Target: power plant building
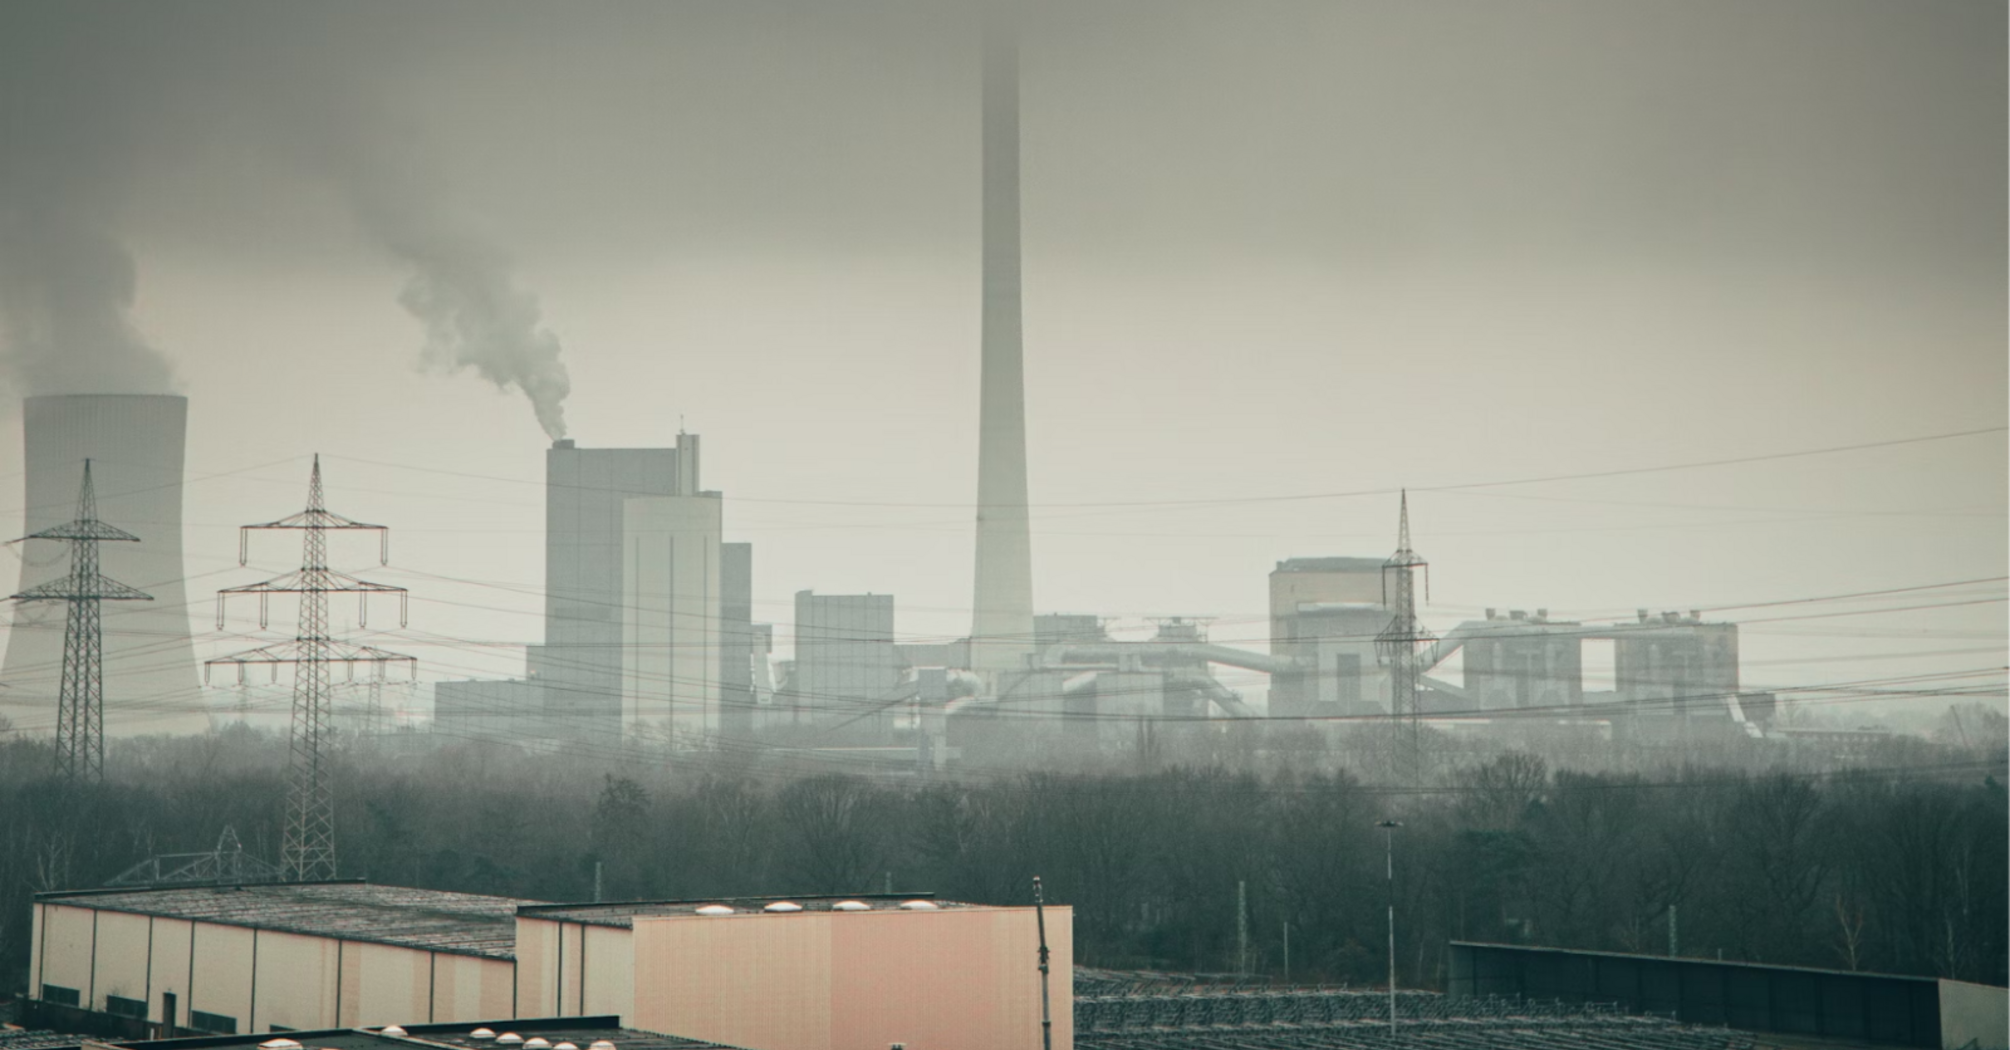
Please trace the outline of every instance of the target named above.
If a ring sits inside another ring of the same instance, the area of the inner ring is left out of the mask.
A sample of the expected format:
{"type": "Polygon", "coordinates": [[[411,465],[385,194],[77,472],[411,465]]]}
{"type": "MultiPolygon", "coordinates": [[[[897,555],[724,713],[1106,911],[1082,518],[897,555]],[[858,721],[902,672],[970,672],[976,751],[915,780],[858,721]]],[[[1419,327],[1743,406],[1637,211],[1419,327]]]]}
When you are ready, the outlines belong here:
{"type": "MultiPolygon", "coordinates": [[[[702,739],[720,733],[722,631],[721,499],[717,493],[700,493],[692,489],[673,496],[629,499],[624,503],[622,635],[623,649],[622,731],[625,736],[657,735],[661,739],[702,739]]],[[[696,470],[680,470],[679,483],[695,486],[696,470]]]]}
{"type": "Polygon", "coordinates": [[[1388,677],[1379,670],[1374,638],[1388,623],[1392,612],[1384,603],[1382,559],[1351,557],[1293,558],[1278,562],[1269,577],[1271,653],[1293,660],[1294,669],[1272,675],[1270,713],[1283,716],[1362,715],[1388,710],[1388,677]]]}
{"type": "MultiPolygon", "coordinates": [[[[23,402],[24,480],[24,534],[49,528],[73,518],[85,459],[91,461],[100,520],[138,536],[141,542],[105,544],[100,551],[102,573],[152,595],[152,601],[109,602],[102,608],[104,729],[107,736],[193,733],[207,729],[191,638],[182,547],[183,479],[187,400],[170,395],[58,395],[30,397],[23,402]]],[[[65,602],[35,602],[16,606],[4,661],[5,690],[0,690],[0,712],[16,730],[36,734],[53,731],[64,656],[65,602]]],[[[69,564],[58,544],[37,541],[22,545],[18,591],[25,591],[65,574],[69,564]]]]}
{"type": "Polygon", "coordinates": [[[631,498],[677,496],[680,468],[688,458],[695,468],[695,438],[687,457],[682,436],[678,448],[582,449],[570,440],[559,440],[547,451],[545,640],[530,656],[531,674],[543,684],[545,716],[551,732],[561,739],[606,744],[619,739],[623,720],[624,502],[631,498]]]}
{"type": "Polygon", "coordinates": [[[819,595],[805,589],[795,595],[795,658],[787,692],[798,720],[812,722],[842,721],[865,730],[878,721],[903,681],[906,666],[894,636],[894,599],[890,594],[819,595]]]}

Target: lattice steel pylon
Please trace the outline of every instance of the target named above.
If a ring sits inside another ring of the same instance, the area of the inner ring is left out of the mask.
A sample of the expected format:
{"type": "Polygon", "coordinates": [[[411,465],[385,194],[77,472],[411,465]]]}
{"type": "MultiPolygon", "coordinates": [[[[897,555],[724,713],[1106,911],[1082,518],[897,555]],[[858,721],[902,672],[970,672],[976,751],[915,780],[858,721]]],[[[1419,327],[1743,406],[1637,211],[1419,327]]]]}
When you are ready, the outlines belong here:
{"type": "Polygon", "coordinates": [[[27,535],[24,540],[58,540],[71,544],[70,573],[10,596],[15,602],[67,601],[62,674],[58,697],[56,740],[58,774],[69,780],[102,781],[104,772],[103,743],[103,702],[101,602],[108,600],[151,600],[151,595],[107,577],[100,572],[99,542],[139,542],[139,537],[98,520],[90,460],[85,460],[75,520],[27,535]]]}
{"type": "Polygon", "coordinates": [[[1414,779],[1421,773],[1421,722],[1420,681],[1423,668],[1418,667],[1418,647],[1434,638],[1422,624],[1417,614],[1416,576],[1421,569],[1425,578],[1425,593],[1428,600],[1428,563],[1411,548],[1406,489],[1401,496],[1398,547],[1382,568],[1383,604],[1393,609],[1392,619],[1376,637],[1377,657],[1389,667],[1391,684],[1390,709],[1392,724],[1398,728],[1404,754],[1400,757],[1407,773],[1414,779]],[[1392,576],[1394,583],[1394,601],[1389,593],[1392,576]]]}
{"type": "Polygon", "coordinates": [[[334,879],[337,871],[332,785],[326,748],[330,741],[333,694],[330,665],[340,663],[352,680],[357,663],[368,663],[378,676],[388,663],[405,662],[416,672],[416,659],[368,646],[337,642],[330,634],[328,600],[329,593],[356,593],[359,597],[359,626],[367,626],[369,594],[400,595],[400,626],[405,625],[406,589],[362,580],[329,568],[327,531],[374,531],[380,536],[380,564],[388,564],[388,527],[357,522],[326,510],[318,455],[314,456],[308,505],[304,511],[272,522],[243,526],[240,531],[240,564],[246,564],[250,532],[270,530],[297,530],[303,533],[302,569],[263,582],[218,591],[218,627],[223,626],[225,600],[233,594],[258,594],[260,603],[260,628],[267,626],[270,594],[295,592],[301,596],[296,639],[207,661],[204,670],[219,665],[236,665],[241,684],[246,666],[268,665],[276,681],[278,664],[295,666],[289,753],[288,785],[280,867],[286,878],[297,881],[334,879]]]}

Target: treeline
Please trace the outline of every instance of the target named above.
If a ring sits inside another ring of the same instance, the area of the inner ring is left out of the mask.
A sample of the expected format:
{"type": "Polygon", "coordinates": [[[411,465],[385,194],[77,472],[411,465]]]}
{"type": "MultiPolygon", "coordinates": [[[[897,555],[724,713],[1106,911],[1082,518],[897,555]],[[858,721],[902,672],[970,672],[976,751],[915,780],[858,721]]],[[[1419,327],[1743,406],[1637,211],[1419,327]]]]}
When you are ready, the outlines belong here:
{"type": "MultiPolygon", "coordinates": [[[[437,751],[352,747],[338,759],[338,830],[343,874],[387,883],[554,900],[622,899],[926,890],[973,902],[1028,903],[1031,877],[1043,876],[1050,900],[1074,906],[1076,961],[1104,967],[1285,974],[1293,980],[1369,985],[1385,979],[1385,837],[1376,822],[1392,819],[1400,969],[1405,984],[1442,985],[1448,940],[1464,938],[1661,954],[1674,945],[1686,955],[2006,982],[2009,818],[1997,747],[1978,753],[1936,748],[1937,763],[1811,775],[1683,766],[1658,772],[1570,772],[1519,750],[1443,770],[1426,789],[1373,786],[1344,769],[1176,766],[1100,775],[1037,773],[945,780],[855,776],[773,765],[674,773],[467,745],[437,751]]],[[[77,792],[52,779],[47,748],[23,741],[0,745],[0,965],[7,990],[25,983],[32,891],[94,887],[153,854],[210,850],[227,824],[253,853],[276,859],[285,742],[241,731],[204,738],[117,743],[108,784],[77,792]]]]}

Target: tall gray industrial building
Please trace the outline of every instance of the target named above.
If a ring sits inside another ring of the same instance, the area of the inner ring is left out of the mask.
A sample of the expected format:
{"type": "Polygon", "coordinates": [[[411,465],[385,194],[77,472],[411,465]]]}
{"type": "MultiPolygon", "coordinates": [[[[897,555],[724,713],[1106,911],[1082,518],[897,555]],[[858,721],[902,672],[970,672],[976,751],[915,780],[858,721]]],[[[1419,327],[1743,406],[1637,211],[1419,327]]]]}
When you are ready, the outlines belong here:
{"type": "Polygon", "coordinates": [[[544,711],[551,733],[562,739],[604,742],[619,739],[622,713],[623,580],[622,575],[624,502],[630,498],[676,495],[682,448],[581,449],[571,440],[559,440],[546,452],[546,567],[544,645],[530,649],[529,672],[543,687],[544,711]]]}
{"type": "MultiPolygon", "coordinates": [[[[102,612],[105,733],[112,736],[199,732],[206,729],[189,624],[182,545],[182,493],[187,401],[178,395],[91,395],[31,396],[22,403],[25,464],[23,535],[72,519],[85,458],[91,459],[100,519],[139,536],[139,543],[106,544],[100,553],[103,573],[153,595],[153,602],[109,603],[102,612]]],[[[32,734],[53,731],[63,660],[64,602],[17,604],[8,638],[0,711],[16,729],[32,734]]],[[[21,569],[17,590],[24,591],[63,574],[69,567],[61,544],[20,544],[21,569]]]]}
{"type": "Polygon", "coordinates": [[[454,738],[541,739],[606,748],[634,735],[700,737],[750,732],[768,644],[752,622],[752,545],[721,542],[721,494],[700,489],[700,437],[681,433],[672,448],[587,449],[562,439],[546,452],[546,599],[543,645],[529,646],[523,680],[440,682],[435,689],[435,732],[454,738]]]}
{"type": "Polygon", "coordinates": [[[982,66],[982,280],[980,433],[971,662],[974,670],[993,673],[1023,670],[1033,648],[1033,606],[1024,407],[1020,237],[1018,33],[1003,5],[987,5],[982,66]]]}

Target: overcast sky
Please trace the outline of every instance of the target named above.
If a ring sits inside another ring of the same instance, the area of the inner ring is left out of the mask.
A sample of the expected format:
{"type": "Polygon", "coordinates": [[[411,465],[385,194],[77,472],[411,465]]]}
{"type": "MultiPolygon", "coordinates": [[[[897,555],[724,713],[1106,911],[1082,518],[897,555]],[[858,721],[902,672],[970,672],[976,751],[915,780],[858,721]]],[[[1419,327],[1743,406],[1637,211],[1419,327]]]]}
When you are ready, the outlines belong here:
{"type": "MultiPolygon", "coordinates": [[[[1398,486],[1411,486],[1416,547],[1433,562],[1431,621],[1441,628],[1493,605],[1596,618],[2005,576],[2005,6],[1988,0],[1529,0],[1412,4],[1293,0],[1088,0],[1033,15],[1023,47],[1026,349],[1036,601],[1042,611],[1214,616],[1217,640],[1262,646],[1265,574],[1283,557],[1389,552],[1398,486]],[[1757,463],[1484,488],[1456,487],[1974,432],[1980,435],[1757,463]]],[[[523,332],[526,368],[561,341],[570,432],[584,446],[669,444],[681,425],[705,437],[705,485],[725,491],[728,534],[756,543],[756,610],[786,642],[792,592],[894,592],[903,634],[940,638],[968,631],[976,441],[978,156],[975,52],[966,13],[948,3],[13,3],[0,6],[0,306],[13,391],[174,388],[191,398],[187,539],[192,597],[255,575],[235,568],[233,526],[298,508],[310,452],[323,452],[333,508],[395,527],[391,579],[414,587],[412,650],[434,678],[510,672],[540,633],[542,451],[549,440],[523,395],[461,370],[400,300],[417,267],[466,262],[539,309],[523,332]],[[130,263],[132,327],[44,324],[37,289],[117,300],[130,263]]],[[[1989,603],[1807,620],[1865,603],[1742,610],[1747,681],[1788,686],[2002,666],[2006,618],[1997,583],[1880,600],[1887,604],[1989,603]]],[[[0,473],[19,478],[19,424],[0,427],[0,473]]]]}

